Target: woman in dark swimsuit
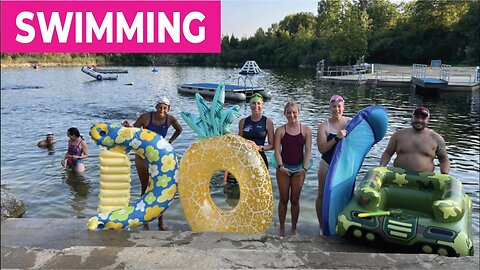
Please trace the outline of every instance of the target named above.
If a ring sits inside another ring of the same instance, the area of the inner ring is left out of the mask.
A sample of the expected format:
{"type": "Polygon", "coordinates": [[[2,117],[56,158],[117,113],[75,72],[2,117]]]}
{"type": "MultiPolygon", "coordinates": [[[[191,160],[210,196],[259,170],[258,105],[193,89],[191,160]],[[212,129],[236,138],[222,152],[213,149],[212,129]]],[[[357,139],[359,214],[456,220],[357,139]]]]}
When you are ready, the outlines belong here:
{"type": "Polygon", "coordinates": [[[288,123],[277,128],[275,132],[275,156],[278,166],[276,173],[277,183],[279,190],[279,202],[278,206],[279,222],[279,236],[285,236],[285,222],[288,204],[289,200],[291,204],[291,233],[296,234],[297,225],[300,209],[299,199],[307,171],[308,165],[310,163],[312,139],[311,130],[308,126],[301,124],[299,119],[300,109],[294,101],[286,103],[284,113],[288,123]]]}
{"type": "Polygon", "coordinates": [[[241,119],[239,123],[239,135],[243,137],[248,140],[261,155],[268,169],[268,162],[264,151],[273,150],[274,148],[274,126],[273,121],[262,114],[263,106],[263,97],[258,93],[253,95],[250,101],[251,116],[241,119]],[[268,143],[269,144],[265,145],[265,141],[268,135],[268,143]]]}
{"type": "MultiPolygon", "coordinates": [[[[166,98],[161,99],[155,107],[157,111],[151,112],[147,112],[141,115],[136,121],[133,126],[139,128],[145,128],[155,132],[165,138],[169,127],[173,126],[175,130],[174,134],[167,140],[170,144],[182,133],[182,127],[174,116],[167,114],[170,110],[170,101],[166,98]]],[[[137,154],[135,157],[135,163],[141,183],[141,196],[144,194],[148,184],[149,175],[146,161],[137,154]]],[[[158,219],[159,230],[165,230],[169,229],[164,225],[162,215],[158,219]]],[[[132,127],[132,126],[128,121],[124,121],[123,125],[127,127],[132,127]]],[[[143,227],[149,229],[148,224],[143,227]]]]}
{"type": "MultiPolygon", "coordinates": [[[[268,161],[265,152],[274,148],[274,126],[273,121],[262,114],[264,104],[262,95],[256,92],[250,99],[250,103],[251,115],[239,121],[239,131],[238,135],[248,140],[248,141],[261,155],[268,170],[268,161]],[[268,136],[268,145],[264,144],[268,136]]],[[[223,181],[224,189],[224,193],[226,193],[229,199],[239,199],[239,188],[236,179],[227,172],[225,171],[223,181]]]]}
{"type": "Polygon", "coordinates": [[[325,180],[329,165],[334,153],[335,147],[338,141],[339,140],[347,135],[345,128],[350,119],[343,116],[344,108],[344,100],[340,95],[335,95],[330,98],[330,106],[331,117],[321,124],[319,125],[317,133],[317,143],[318,149],[322,155],[322,157],[318,173],[318,192],[316,202],[316,209],[318,221],[319,221],[320,233],[322,233],[321,222],[323,197],[325,180]]]}

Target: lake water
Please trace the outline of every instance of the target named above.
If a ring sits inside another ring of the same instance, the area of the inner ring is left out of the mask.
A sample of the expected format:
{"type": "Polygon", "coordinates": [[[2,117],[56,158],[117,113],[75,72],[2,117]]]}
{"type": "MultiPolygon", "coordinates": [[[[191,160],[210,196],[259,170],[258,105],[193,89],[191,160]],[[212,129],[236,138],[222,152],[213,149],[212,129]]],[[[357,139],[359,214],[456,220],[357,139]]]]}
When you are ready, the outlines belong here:
{"type": "MultiPolygon", "coordinates": [[[[171,112],[182,124],[184,131],[173,146],[181,156],[197,137],[180,116],[180,111],[188,111],[198,115],[194,97],[178,94],[175,86],[184,83],[211,82],[216,83],[223,81],[236,84],[236,69],[197,67],[160,67],[158,73],[152,73],[150,67],[128,67],[129,74],[120,74],[118,81],[97,81],[81,72],[79,67],[28,69],[7,68],[1,70],[1,183],[27,204],[27,210],[23,218],[86,218],[96,215],[99,185],[98,153],[100,149],[87,137],[91,125],[101,121],[120,123],[126,119],[132,122],[143,112],[153,110],[156,103],[162,96],[167,96],[172,104],[171,112]],[[81,177],[66,172],[60,165],[60,161],[67,148],[66,130],[72,126],[77,127],[87,140],[90,150],[90,157],[84,161],[88,171],[81,177]],[[49,130],[55,133],[57,141],[54,151],[37,148],[36,144],[49,130]]],[[[314,130],[313,147],[314,168],[308,172],[301,198],[301,211],[298,226],[299,231],[315,233],[318,227],[314,206],[317,192],[317,181],[316,174],[320,157],[316,144],[316,126],[329,116],[328,99],[332,94],[342,94],[346,100],[345,115],[351,117],[362,108],[375,104],[385,106],[389,114],[389,126],[385,138],[372,148],[365,160],[357,180],[361,179],[368,170],[376,166],[388,140],[395,130],[409,126],[412,109],[419,104],[431,109],[430,126],[445,138],[452,165],[451,174],[463,182],[466,192],[473,198],[474,218],[473,232],[478,238],[479,230],[479,140],[480,100],[478,92],[445,93],[435,98],[425,98],[417,95],[409,89],[342,86],[329,86],[315,83],[313,70],[266,70],[269,74],[255,79],[255,83],[272,91],[273,99],[265,104],[265,115],[272,118],[276,126],[286,123],[282,108],[286,102],[293,99],[301,104],[301,121],[314,130]]],[[[231,207],[224,194],[220,177],[215,177],[211,183],[211,193],[216,203],[223,208],[231,207]]],[[[165,221],[186,222],[178,197],[165,213],[165,221]]],[[[136,170],[132,167],[132,202],[139,198],[140,186],[136,170]]],[[[279,224],[276,210],[278,198],[275,172],[270,170],[275,200],[274,224],[279,224]]],[[[238,102],[242,118],[250,114],[249,105],[238,102]]],[[[232,132],[238,132],[238,118],[232,125],[232,132]]],[[[227,108],[235,103],[227,103],[227,108]]],[[[289,223],[290,214],[286,215],[289,223]]]]}

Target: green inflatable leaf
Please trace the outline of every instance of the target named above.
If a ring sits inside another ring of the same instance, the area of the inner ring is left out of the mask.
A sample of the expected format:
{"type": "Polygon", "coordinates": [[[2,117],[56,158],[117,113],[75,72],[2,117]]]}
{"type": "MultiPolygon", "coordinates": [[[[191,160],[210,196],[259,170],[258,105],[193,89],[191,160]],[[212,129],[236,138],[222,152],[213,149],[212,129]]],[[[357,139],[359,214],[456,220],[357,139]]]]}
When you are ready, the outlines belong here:
{"type": "Polygon", "coordinates": [[[225,87],[223,82],[218,85],[211,107],[210,107],[199,93],[196,94],[196,100],[197,108],[199,112],[199,116],[194,116],[193,114],[186,112],[181,112],[181,116],[185,121],[197,134],[201,138],[205,138],[223,135],[229,133],[230,133],[230,126],[238,115],[240,107],[236,105],[224,111],[223,109],[225,98],[225,87]]]}
{"type": "Polygon", "coordinates": [[[191,113],[185,112],[181,112],[181,115],[184,120],[199,136],[199,137],[204,138],[206,137],[205,133],[203,132],[203,128],[201,122],[201,118],[193,115],[191,113]]]}
{"type": "Polygon", "coordinates": [[[222,112],[220,122],[222,126],[221,125],[220,129],[223,135],[224,134],[230,133],[230,126],[238,115],[239,107],[238,105],[235,106],[230,108],[225,111],[222,112]]]}
{"type": "MultiPolygon", "coordinates": [[[[210,118],[213,123],[219,123],[221,116],[222,110],[224,105],[225,93],[224,89],[225,89],[224,83],[223,82],[219,84],[215,93],[210,111],[210,118]]],[[[214,134],[219,135],[220,135],[221,130],[220,129],[221,127],[214,124],[213,126],[214,134]]]]}

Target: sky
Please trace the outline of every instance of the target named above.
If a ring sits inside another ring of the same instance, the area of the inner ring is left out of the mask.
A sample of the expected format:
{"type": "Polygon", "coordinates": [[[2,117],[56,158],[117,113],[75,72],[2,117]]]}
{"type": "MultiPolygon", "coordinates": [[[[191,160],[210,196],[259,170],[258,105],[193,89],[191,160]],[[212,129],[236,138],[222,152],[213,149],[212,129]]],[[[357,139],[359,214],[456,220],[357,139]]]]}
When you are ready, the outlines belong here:
{"type": "MultiPolygon", "coordinates": [[[[234,34],[237,37],[249,37],[254,35],[258,28],[262,27],[266,32],[271,25],[271,24],[280,22],[286,15],[302,12],[312,12],[316,17],[318,0],[221,0],[222,12],[222,36],[234,34]]],[[[394,3],[407,2],[412,0],[389,0],[394,3]]]]}
{"type": "Polygon", "coordinates": [[[249,37],[254,35],[258,28],[262,27],[266,32],[271,25],[271,24],[280,22],[286,15],[302,12],[312,12],[315,16],[317,13],[317,6],[318,0],[222,0],[222,35],[229,35],[233,34],[237,37],[249,37]]]}

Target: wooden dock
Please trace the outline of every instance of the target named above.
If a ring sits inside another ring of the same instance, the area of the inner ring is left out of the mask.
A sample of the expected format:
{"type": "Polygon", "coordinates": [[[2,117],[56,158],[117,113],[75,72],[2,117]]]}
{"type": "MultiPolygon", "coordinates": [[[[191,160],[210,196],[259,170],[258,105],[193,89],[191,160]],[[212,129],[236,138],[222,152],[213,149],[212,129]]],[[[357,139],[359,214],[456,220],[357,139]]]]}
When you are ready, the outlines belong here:
{"type": "MultiPolygon", "coordinates": [[[[376,69],[373,69],[373,72],[352,72],[336,73],[331,70],[330,75],[324,70],[323,74],[320,74],[320,70],[317,70],[317,81],[327,84],[346,85],[355,85],[359,86],[366,85],[370,85],[380,87],[415,87],[414,80],[419,84],[425,84],[425,82],[419,82],[418,76],[412,76],[412,67],[399,67],[388,65],[375,64],[376,69]]],[[[452,68],[453,72],[450,73],[446,81],[447,85],[441,85],[441,91],[452,91],[456,92],[461,91],[476,91],[480,90],[480,82],[476,80],[475,69],[469,70],[464,70],[467,68],[458,69],[452,68]]],[[[434,78],[432,75],[433,71],[427,69],[424,78],[434,78]]]]}

